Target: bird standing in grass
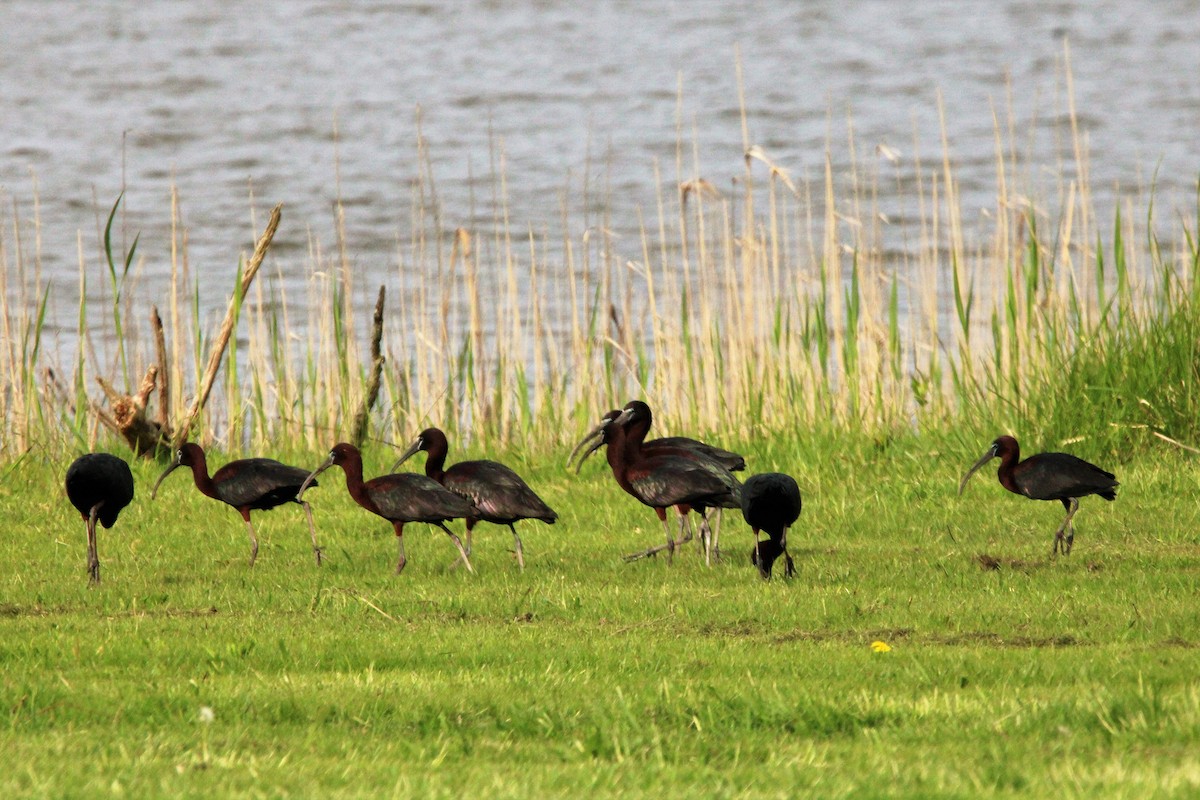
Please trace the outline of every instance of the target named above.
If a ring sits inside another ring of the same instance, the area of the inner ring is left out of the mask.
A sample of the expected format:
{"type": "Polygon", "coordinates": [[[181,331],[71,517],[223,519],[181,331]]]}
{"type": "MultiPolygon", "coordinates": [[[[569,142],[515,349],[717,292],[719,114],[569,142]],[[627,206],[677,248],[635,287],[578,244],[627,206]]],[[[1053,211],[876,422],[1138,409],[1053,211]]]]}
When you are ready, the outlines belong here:
{"type": "Polygon", "coordinates": [[[755,537],[755,547],[751,554],[752,563],[757,566],[764,580],[770,579],[774,563],[781,554],[785,559],[785,575],[791,578],[795,572],[793,560],[787,550],[787,532],[800,516],[802,504],[800,491],[796,482],[791,476],[781,473],[764,473],[751,476],[742,485],[742,511],[745,521],[752,527],[755,537]],[[763,542],[759,540],[760,531],[765,532],[769,538],[763,542]]]}
{"type": "Polygon", "coordinates": [[[1115,500],[1115,490],[1119,485],[1113,474],[1070,454],[1054,452],[1040,453],[1020,461],[1019,445],[1016,439],[1008,435],[997,438],[983,455],[962,478],[959,487],[960,497],[970,477],[993,458],[1000,458],[998,477],[1000,484],[1009,491],[1037,500],[1060,500],[1068,514],[1055,533],[1052,554],[1071,552],[1074,536],[1073,518],[1078,509],[1080,497],[1096,495],[1110,501],[1115,500]]]}
{"type": "Polygon", "coordinates": [[[720,497],[712,496],[701,504],[692,504],[701,515],[700,533],[706,564],[710,564],[717,542],[717,534],[709,526],[708,508],[716,508],[719,517],[722,508],[739,508],[741,503],[741,485],[731,473],[731,468],[745,468],[744,459],[739,455],[693,440],[675,437],[692,444],[677,448],[654,439],[655,446],[648,448],[644,441],[652,424],[652,411],[644,401],[636,400],[628,402],[613,424],[624,427],[626,457],[631,464],[660,454],[666,454],[694,462],[726,486],[726,494],[720,497]]]}
{"type": "Polygon", "coordinates": [[[90,585],[100,584],[100,572],[95,529],[98,520],[107,530],[115,523],[121,510],[132,501],[134,494],[134,480],[128,464],[121,458],[105,453],[90,453],[77,458],[68,468],[65,479],[65,487],[68,498],[86,522],[87,536],[87,561],[90,585]]]}
{"type": "MultiPolygon", "coordinates": [[[[638,445],[628,447],[626,422],[632,417],[626,409],[613,418],[611,413],[576,447],[575,452],[595,437],[600,439],[581,456],[581,461],[602,446],[606,446],[606,456],[614,477],[623,490],[644,504],[654,509],[663,525],[666,544],[626,556],[627,562],[666,550],[670,561],[677,545],[691,538],[690,529],[687,537],[683,538],[688,513],[695,508],[703,517],[706,509],[719,506],[738,507],[740,486],[727,470],[711,460],[677,448],[659,448],[647,454],[638,445]],[[679,541],[672,537],[666,518],[666,510],[674,505],[679,515],[679,541]]],[[[706,522],[701,521],[702,536],[707,536],[706,522]]]]}
{"type": "Polygon", "coordinates": [[[417,522],[432,524],[440,528],[451,538],[468,570],[474,572],[472,565],[459,537],[443,524],[448,520],[482,516],[471,501],[445,488],[429,477],[413,473],[386,474],[364,482],[361,452],[349,443],[338,443],[332,448],[326,461],[303,480],[297,495],[297,500],[320,473],[336,464],[343,469],[349,494],[360,506],[392,523],[397,539],[399,556],[395,573],[402,572],[407,562],[403,540],[403,528],[406,523],[417,522]]]}
{"type": "MultiPolygon", "coordinates": [[[[580,457],[575,469],[578,474],[583,464],[591,455],[602,447],[624,449],[624,432],[617,430],[613,423],[622,413],[620,409],[614,409],[606,413],[597,425],[576,445],[568,459],[568,466],[584,446],[590,444],[580,457]]],[[[625,560],[629,561],[655,554],[662,549],[668,549],[668,558],[672,559],[675,548],[692,540],[693,535],[687,515],[691,512],[691,506],[685,503],[681,503],[674,506],[679,519],[678,539],[672,536],[667,519],[667,507],[658,507],[651,505],[664,529],[666,544],[637,553],[626,556],[625,560]]],[[[618,473],[617,459],[624,458],[606,449],[607,459],[614,476],[625,491],[642,503],[642,498],[635,492],[622,485],[618,473]]]]}
{"type": "Polygon", "coordinates": [[[427,454],[425,469],[426,476],[471,501],[480,513],[466,518],[466,554],[471,554],[473,527],[481,520],[510,527],[514,539],[515,554],[520,570],[524,569],[523,547],[521,539],[514,526],[515,522],[526,519],[537,519],[553,525],[558,516],[512,469],[495,461],[477,460],[458,462],[446,470],[445,463],[448,452],[448,441],[443,431],[434,426],[421,432],[415,441],[392,466],[392,471],[417,452],[424,450],[427,454]]]}
{"type": "Polygon", "coordinates": [[[310,506],[296,497],[309,472],[266,458],[250,458],[231,461],[209,476],[204,449],[193,443],[185,443],[177,451],[174,461],[159,477],[152,491],[152,500],[156,495],[158,488],[170,473],[182,466],[191,468],[195,485],[204,494],[232,506],[239,512],[245,523],[251,546],[250,566],[254,566],[258,552],[258,542],[250,517],[251,510],[267,510],[289,502],[297,502],[304,508],[308,523],[314,556],[318,565],[322,563],[322,551],[318,545],[310,506]]]}

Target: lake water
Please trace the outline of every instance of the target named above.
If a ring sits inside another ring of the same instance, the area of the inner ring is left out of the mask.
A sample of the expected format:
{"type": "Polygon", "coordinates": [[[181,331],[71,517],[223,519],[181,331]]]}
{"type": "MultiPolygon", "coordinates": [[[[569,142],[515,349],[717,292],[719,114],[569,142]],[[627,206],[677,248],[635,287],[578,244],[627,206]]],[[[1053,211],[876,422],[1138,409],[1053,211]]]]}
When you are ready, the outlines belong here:
{"type": "MultiPolygon", "coordinates": [[[[406,4],[319,1],[74,4],[11,0],[0,6],[0,200],[28,223],[39,200],[41,268],[56,286],[76,287],[79,235],[97,270],[98,227],[123,186],[127,205],[119,233],[127,245],[138,232],[144,285],[153,289],[169,269],[170,186],[178,187],[192,265],[228,285],[237,254],[249,248],[271,205],[283,201],[286,217],[272,254],[280,264],[307,263],[310,235],[332,250],[338,192],[345,202],[349,258],[365,274],[394,275],[398,250],[411,227],[414,182],[422,175],[417,150],[418,107],[444,228],[490,225],[493,159],[503,150],[512,229],[557,232],[564,193],[578,212],[583,175],[612,192],[608,209],[617,232],[636,230],[638,206],[653,214],[656,160],[673,187],[679,109],[707,179],[724,188],[744,169],[735,55],[740,51],[752,140],[797,176],[820,180],[827,138],[844,153],[846,114],[852,114],[860,155],[883,143],[909,158],[916,135],[926,159],[939,155],[938,92],[966,208],[994,206],[993,109],[1012,104],[1018,131],[1042,135],[1039,166],[1056,171],[1070,144],[1062,140],[1064,42],[1069,42],[1076,100],[1091,149],[1091,181],[1102,208],[1116,189],[1146,188],[1156,172],[1160,197],[1187,202],[1200,170],[1200,6],[1192,0],[825,2],[458,2],[406,4]]],[[[56,311],[71,320],[73,299],[56,311]]],[[[12,224],[2,234],[11,253],[12,224]]]]}

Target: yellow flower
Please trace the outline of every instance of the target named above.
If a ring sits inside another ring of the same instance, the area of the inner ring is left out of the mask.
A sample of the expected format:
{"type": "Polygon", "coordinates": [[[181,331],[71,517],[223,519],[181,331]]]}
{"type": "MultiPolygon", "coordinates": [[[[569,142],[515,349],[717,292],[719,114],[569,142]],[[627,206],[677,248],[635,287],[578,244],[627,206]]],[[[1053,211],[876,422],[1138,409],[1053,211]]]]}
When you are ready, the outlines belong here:
{"type": "Polygon", "coordinates": [[[870,646],[873,651],[879,653],[884,653],[889,652],[893,649],[888,644],[882,641],[877,640],[872,642],[870,646]]]}

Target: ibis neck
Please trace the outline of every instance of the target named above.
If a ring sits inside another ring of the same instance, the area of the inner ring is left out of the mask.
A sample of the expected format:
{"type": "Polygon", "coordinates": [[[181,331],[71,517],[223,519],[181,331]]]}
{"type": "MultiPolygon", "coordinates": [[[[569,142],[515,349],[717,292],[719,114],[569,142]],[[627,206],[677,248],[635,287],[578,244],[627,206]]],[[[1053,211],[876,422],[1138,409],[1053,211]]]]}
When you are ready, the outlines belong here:
{"type": "Polygon", "coordinates": [[[356,456],[343,460],[340,465],[345,473],[347,489],[352,498],[361,506],[373,512],[377,510],[371,500],[363,479],[363,470],[361,457],[356,456]]]}
{"type": "Polygon", "coordinates": [[[220,499],[216,485],[209,476],[205,457],[202,454],[197,457],[194,456],[191,466],[194,482],[197,488],[205,495],[215,499],[220,499]]]}
{"type": "Polygon", "coordinates": [[[1022,494],[1015,481],[1015,469],[1019,460],[1019,454],[1016,452],[1008,451],[1001,458],[1001,462],[998,471],[998,479],[1002,486],[1009,491],[1018,494],[1022,494]]]}
{"type": "Polygon", "coordinates": [[[626,434],[622,429],[610,426],[609,439],[606,446],[606,458],[616,481],[627,493],[634,494],[627,475],[629,464],[634,460],[630,455],[626,434]]]}
{"type": "Polygon", "coordinates": [[[629,462],[637,461],[642,456],[642,447],[650,427],[650,420],[639,420],[631,425],[624,431],[625,445],[624,450],[629,462]]]}
{"type": "Polygon", "coordinates": [[[441,484],[446,473],[444,468],[448,452],[448,445],[444,442],[434,442],[427,451],[427,455],[425,467],[425,475],[441,484]]]}

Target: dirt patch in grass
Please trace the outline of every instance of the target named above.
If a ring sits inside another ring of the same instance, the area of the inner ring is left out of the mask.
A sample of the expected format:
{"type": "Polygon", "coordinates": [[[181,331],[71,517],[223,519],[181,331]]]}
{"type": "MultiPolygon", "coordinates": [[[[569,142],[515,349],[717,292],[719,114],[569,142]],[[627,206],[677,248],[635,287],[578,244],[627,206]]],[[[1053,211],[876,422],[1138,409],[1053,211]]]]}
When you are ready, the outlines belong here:
{"type": "Polygon", "coordinates": [[[910,629],[900,628],[862,631],[813,631],[797,630],[775,637],[772,642],[779,644],[801,641],[808,642],[840,642],[869,644],[873,641],[881,641],[894,645],[898,642],[905,642],[911,646],[927,645],[950,646],[985,646],[1016,649],[1085,646],[1086,642],[1069,635],[1062,635],[1038,637],[1024,636],[1008,636],[989,631],[973,631],[954,634],[919,634],[910,629]]]}
{"type": "Polygon", "coordinates": [[[1084,642],[1069,635],[1061,635],[1041,637],[1017,636],[1008,636],[988,631],[974,631],[948,635],[931,637],[931,641],[939,644],[956,645],[966,644],[977,645],[992,645],[997,647],[1022,648],[1066,647],[1084,645],[1084,642]]]}
{"type": "Polygon", "coordinates": [[[989,571],[998,571],[1004,568],[1024,572],[1029,572],[1047,566],[1048,562],[1042,560],[1030,561],[992,556],[985,553],[980,553],[974,558],[982,570],[989,571]]]}
{"type": "Polygon", "coordinates": [[[836,631],[832,630],[814,631],[796,630],[774,637],[773,641],[780,644],[798,641],[821,642],[829,641],[848,642],[860,642],[867,644],[873,641],[894,641],[908,639],[913,633],[912,629],[903,628],[879,629],[865,631],[836,631]]]}
{"type": "Polygon", "coordinates": [[[52,612],[41,606],[35,606],[23,607],[19,605],[10,603],[2,603],[0,606],[0,618],[15,618],[21,616],[45,616],[52,612]]]}

